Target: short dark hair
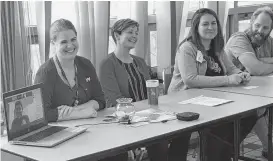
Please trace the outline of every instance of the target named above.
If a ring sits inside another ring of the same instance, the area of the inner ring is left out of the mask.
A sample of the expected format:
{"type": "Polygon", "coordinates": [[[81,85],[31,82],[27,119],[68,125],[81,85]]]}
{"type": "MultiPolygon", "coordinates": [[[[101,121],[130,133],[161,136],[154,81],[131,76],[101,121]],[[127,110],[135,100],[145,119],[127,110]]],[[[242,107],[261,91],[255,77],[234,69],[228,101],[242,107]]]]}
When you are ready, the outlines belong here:
{"type": "Polygon", "coordinates": [[[273,12],[272,8],[270,8],[269,6],[266,6],[256,9],[251,17],[251,25],[257,17],[262,13],[265,13],[269,15],[272,21],[271,28],[272,30],[273,26],[273,12]]]}
{"type": "Polygon", "coordinates": [[[115,22],[111,29],[111,34],[114,41],[116,44],[116,39],[114,33],[118,33],[120,35],[123,31],[129,27],[134,26],[138,27],[136,28],[139,29],[139,23],[131,19],[127,18],[128,19],[121,19],[115,22]]]}
{"type": "Polygon", "coordinates": [[[220,22],[217,15],[213,10],[206,8],[200,8],[202,9],[198,9],[194,14],[192,18],[190,31],[189,32],[187,37],[178,45],[177,50],[184,42],[189,41],[190,41],[198,47],[196,48],[202,52],[205,52],[205,49],[201,42],[201,40],[200,36],[198,32],[198,28],[200,21],[201,17],[206,14],[209,14],[215,17],[217,24],[217,34],[215,37],[211,42],[214,48],[214,52],[216,53],[220,53],[223,50],[224,46],[224,40],[221,27],[220,22]]]}
{"type": "Polygon", "coordinates": [[[70,29],[74,31],[77,37],[77,33],[75,27],[72,23],[71,21],[64,19],[59,19],[55,21],[51,24],[50,31],[50,39],[51,41],[55,41],[57,37],[57,34],[62,31],[69,30],[70,30],[70,29]]]}

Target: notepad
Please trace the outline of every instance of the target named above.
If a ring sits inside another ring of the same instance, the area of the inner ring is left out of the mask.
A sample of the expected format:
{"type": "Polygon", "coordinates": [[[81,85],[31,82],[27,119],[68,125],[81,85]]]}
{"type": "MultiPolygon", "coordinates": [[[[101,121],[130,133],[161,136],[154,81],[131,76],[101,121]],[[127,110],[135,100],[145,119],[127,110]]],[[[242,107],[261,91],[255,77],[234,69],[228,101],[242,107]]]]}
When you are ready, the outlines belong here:
{"type": "Polygon", "coordinates": [[[219,98],[207,97],[202,95],[197,97],[196,97],[183,101],[179,102],[179,104],[194,104],[208,106],[216,106],[227,103],[232,102],[232,100],[221,99],[219,98]]]}

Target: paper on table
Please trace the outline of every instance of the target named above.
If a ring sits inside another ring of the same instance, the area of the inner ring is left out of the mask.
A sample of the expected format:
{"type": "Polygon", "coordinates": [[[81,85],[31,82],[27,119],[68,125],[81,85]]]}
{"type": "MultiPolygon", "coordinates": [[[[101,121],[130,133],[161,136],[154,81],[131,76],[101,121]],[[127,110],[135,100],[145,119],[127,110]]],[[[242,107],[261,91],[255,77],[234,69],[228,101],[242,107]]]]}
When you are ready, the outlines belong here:
{"type": "Polygon", "coordinates": [[[152,123],[165,121],[174,120],[176,119],[176,116],[174,115],[163,114],[165,115],[161,115],[156,119],[150,120],[151,123],[152,121],[152,123]]]}
{"type": "Polygon", "coordinates": [[[165,121],[175,120],[176,119],[176,115],[172,112],[157,110],[152,109],[148,109],[146,110],[138,111],[132,118],[131,123],[133,124],[129,125],[132,127],[136,127],[145,125],[151,123],[155,123],[165,121]]]}
{"type": "Polygon", "coordinates": [[[146,117],[147,117],[151,114],[157,112],[158,110],[151,108],[143,110],[140,111],[137,111],[135,114],[135,116],[146,117]]]}
{"type": "Polygon", "coordinates": [[[149,122],[139,122],[137,123],[136,123],[128,125],[128,126],[132,127],[136,127],[143,126],[149,124],[149,122]]]}
{"type": "Polygon", "coordinates": [[[133,116],[131,121],[132,123],[141,122],[149,121],[149,118],[148,117],[138,116],[133,116]]]}
{"type": "Polygon", "coordinates": [[[176,119],[176,115],[174,113],[170,112],[160,111],[162,112],[155,112],[148,114],[150,115],[144,116],[139,116],[137,115],[133,116],[131,123],[132,121],[132,123],[143,122],[147,121],[148,122],[158,122],[172,120],[176,119]]]}
{"type": "Polygon", "coordinates": [[[188,103],[195,104],[209,106],[215,106],[223,104],[230,102],[232,102],[232,100],[228,100],[216,98],[208,97],[202,95],[194,98],[191,98],[191,99],[179,102],[179,104],[190,104],[188,103]]]}
{"type": "Polygon", "coordinates": [[[246,89],[252,89],[260,87],[258,86],[247,86],[242,88],[246,89]]]}

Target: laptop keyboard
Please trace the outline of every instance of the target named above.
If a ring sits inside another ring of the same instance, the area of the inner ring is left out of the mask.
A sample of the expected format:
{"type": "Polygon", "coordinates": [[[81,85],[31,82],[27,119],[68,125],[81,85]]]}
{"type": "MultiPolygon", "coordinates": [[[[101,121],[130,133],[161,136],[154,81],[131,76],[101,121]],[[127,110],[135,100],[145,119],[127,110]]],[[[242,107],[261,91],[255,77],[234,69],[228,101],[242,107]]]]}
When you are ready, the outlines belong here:
{"type": "Polygon", "coordinates": [[[35,142],[43,139],[49,136],[62,130],[68,127],[55,126],[51,126],[51,127],[37,133],[32,135],[20,140],[20,141],[35,142]]]}

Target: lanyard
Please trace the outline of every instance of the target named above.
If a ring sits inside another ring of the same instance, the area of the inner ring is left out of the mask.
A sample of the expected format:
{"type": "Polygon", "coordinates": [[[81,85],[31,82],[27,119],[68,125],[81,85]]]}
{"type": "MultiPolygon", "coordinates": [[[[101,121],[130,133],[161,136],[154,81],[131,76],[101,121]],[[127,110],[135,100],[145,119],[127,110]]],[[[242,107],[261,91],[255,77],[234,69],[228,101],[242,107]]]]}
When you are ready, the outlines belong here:
{"type": "MultiPolygon", "coordinates": [[[[75,79],[74,77],[76,88],[76,95],[75,100],[73,104],[73,106],[77,106],[79,102],[79,98],[78,87],[77,70],[77,67],[74,63],[75,73],[75,79]]],[[[61,71],[62,76],[72,91],[72,88],[69,82],[63,69],[57,56],[56,55],[56,60],[59,67],[61,71]]]]}

